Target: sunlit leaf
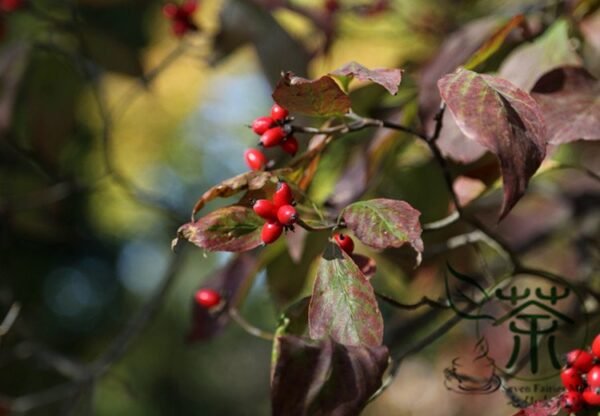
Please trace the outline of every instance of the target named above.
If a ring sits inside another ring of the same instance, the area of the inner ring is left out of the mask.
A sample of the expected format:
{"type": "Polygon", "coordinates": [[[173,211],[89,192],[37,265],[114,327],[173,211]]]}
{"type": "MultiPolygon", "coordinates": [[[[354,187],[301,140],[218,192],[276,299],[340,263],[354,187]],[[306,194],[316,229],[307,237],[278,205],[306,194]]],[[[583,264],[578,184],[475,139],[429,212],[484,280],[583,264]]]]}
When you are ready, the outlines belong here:
{"type": "Polygon", "coordinates": [[[423,247],[421,236],[422,229],[419,221],[420,213],[407,202],[380,198],[353,203],[343,210],[342,217],[348,227],[364,244],[377,249],[383,249],[393,247],[397,248],[409,243],[418,254],[419,262],[423,247]]]}
{"type": "Polygon", "coordinates": [[[402,77],[402,69],[391,69],[381,68],[371,70],[356,62],[351,62],[332,72],[331,75],[336,76],[355,78],[362,81],[370,81],[378,84],[384,87],[389,93],[393,95],[397,94],[402,77]]]}
{"type": "Polygon", "coordinates": [[[346,345],[381,346],[383,334],[383,320],[371,285],[353,260],[335,244],[329,242],[321,260],[314,286],[309,311],[309,322],[310,336],[315,339],[323,339],[331,337],[335,341],[346,345]]]}
{"type": "Polygon", "coordinates": [[[199,247],[212,251],[230,251],[237,252],[250,250],[262,244],[260,234],[264,220],[257,216],[251,208],[235,205],[218,209],[195,221],[185,224],[178,229],[178,237],[182,237],[199,247]]]}
{"type": "Polygon", "coordinates": [[[310,342],[295,336],[283,336],[278,339],[278,351],[274,354],[277,358],[273,372],[271,396],[272,402],[272,414],[277,415],[346,416],[354,416],[359,414],[371,396],[381,385],[381,380],[388,363],[388,352],[385,346],[348,346],[337,343],[328,338],[318,343],[310,342]]]}
{"type": "Polygon", "coordinates": [[[515,50],[504,62],[499,71],[499,76],[509,81],[518,87],[528,91],[533,87],[538,79],[544,74],[555,68],[567,65],[572,65],[577,66],[581,64],[581,59],[575,52],[568,35],[569,26],[565,20],[558,20],[541,36],[534,43],[524,45],[515,50]]]}
{"type": "Polygon", "coordinates": [[[484,62],[500,48],[508,36],[516,27],[523,26],[525,24],[525,18],[523,14],[520,14],[513,17],[496,30],[476,52],[471,57],[465,64],[464,67],[472,70],[484,62]]]}
{"type": "Polygon", "coordinates": [[[600,81],[594,78],[582,68],[572,67],[565,67],[554,70],[545,75],[537,82],[532,91],[532,95],[539,105],[544,115],[547,124],[549,135],[549,142],[553,144],[560,144],[580,139],[589,140],[600,139],[600,81]]]}
{"type": "Polygon", "coordinates": [[[350,110],[351,106],[350,98],[344,93],[336,82],[330,76],[324,76],[316,80],[310,80],[295,76],[292,72],[287,72],[279,81],[273,93],[273,99],[279,104],[286,108],[293,113],[299,113],[312,116],[337,116],[345,114],[350,110]]]}
{"type": "Polygon", "coordinates": [[[529,180],[539,167],[546,154],[547,136],[543,116],[537,104],[529,94],[501,78],[488,75],[482,75],[461,68],[454,73],[443,77],[438,83],[440,92],[460,130],[469,138],[476,141],[497,156],[500,162],[504,186],[504,198],[500,218],[508,214],[511,209],[525,192],[529,180]]]}

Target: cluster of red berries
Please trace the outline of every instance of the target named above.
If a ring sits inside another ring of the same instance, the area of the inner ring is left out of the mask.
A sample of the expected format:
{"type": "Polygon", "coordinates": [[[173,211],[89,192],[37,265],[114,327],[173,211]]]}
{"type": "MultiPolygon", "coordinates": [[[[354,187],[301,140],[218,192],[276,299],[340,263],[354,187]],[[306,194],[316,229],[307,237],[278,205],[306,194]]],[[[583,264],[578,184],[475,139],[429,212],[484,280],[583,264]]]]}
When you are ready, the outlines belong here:
{"type": "Polygon", "coordinates": [[[197,9],[198,5],[197,0],[185,0],[182,4],[178,5],[173,3],[168,3],[162,8],[163,15],[171,21],[171,30],[176,37],[181,37],[190,31],[197,31],[198,29],[197,25],[193,22],[192,16],[197,9]]]}
{"type": "Polygon", "coordinates": [[[561,399],[561,404],[564,409],[570,412],[575,413],[582,410],[587,406],[592,407],[600,407],[600,333],[595,338],[591,346],[591,352],[589,351],[578,349],[571,351],[566,355],[566,365],[561,374],[561,379],[562,383],[567,390],[563,395],[561,399]]]}
{"type": "Polygon", "coordinates": [[[297,221],[298,217],[297,211],[294,207],[294,201],[291,189],[286,182],[280,181],[274,194],[272,201],[267,199],[260,199],[254,202],[253,209],[255,213],[266,220],[261,232],[261,239],[264,244],[268,244],[272,243],[278,239],[282,233],[284,229],[293,231],[294,227],[293,224],[297,221]]]}
{"type": "MultiPolygon", "coordinates": [[[[297,139],[291,135],[292,131],[290,124],[291,119],[289,118],[287,109],[275,103],[272,107],[270,116],[262,116],[255,119],[252,123],[251,127],[254,132],[260,136],[259,143],[263,147],[268,148],[280,145],[282,150],[293,156],[297,153],[299,146],[297,139]]],[[[251,170],[261,170],[266,166],[267,162],[266,156],[259,149],[247,149],[244,155],[247,164],[251,170]]]]}

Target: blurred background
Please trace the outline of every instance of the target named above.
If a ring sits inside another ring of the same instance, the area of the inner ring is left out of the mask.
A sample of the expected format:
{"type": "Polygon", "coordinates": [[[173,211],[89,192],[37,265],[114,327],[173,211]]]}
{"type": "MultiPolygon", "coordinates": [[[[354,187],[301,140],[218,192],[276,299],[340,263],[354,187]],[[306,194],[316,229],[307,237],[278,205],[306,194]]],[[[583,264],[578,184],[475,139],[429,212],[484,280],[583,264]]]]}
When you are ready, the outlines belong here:
{"type": "MultiPolygon", "coordinates": [[[[0,299],[0,319],[21,309],[7,334],[0,333],[0,406],[12,408],[13,414],[50,415],[269,415],[269,372],[271,344],[230,323],[217,337],[194,343],[185,342],[192,322],[192,296],[232,255],[206,252],[184,244],[174,255],[170,244],[200,195],[212,185],[247,170],[242,153],[257,141],[247,126],[257,116],[268,114],[272,89],[282,70],[314,78],[354,60],[368,67],[400,67],[406,70],[400,93],[392,98],[379,88],[359,86],[352,92],[355,112],[417,123],[417,72],[433,59],[450,34],[460,29],[459,49],[481,33],[483,26],[529,9],[562,7],[562,2],[487,0],[382,0],[298,1],[283,8],[277,0],[202,0],[193,18],[199,29],[177,38],[161,12],[164,2],[145,0],[28,0],[13,11],[8,0],[0,1],[0,299]],[[94,379],[82,377],[80,363],[98,363],[94,379]]],[[[579,171],[548,172],[533,181],[531,193],[499,228],[528,259],[576,282],[591,282],[598,288],[598,206],[600,187],[579,171]],[[543,209],[543,223],[531,220],[543,209]]],[[[426,148],[410,140],[396,140],[399,135],[365,130],[333,145],[324,158],[308,193],[318,205],[329,200],[346,171],[359,165],[368,143],[376,173],[362,194],[405,199],[422,212],[424,223],[448,214],[448,194],[426,148]]],[[[366,415],[508,415],[512,410],[503,394],[460,395],[444,386],[444,371],[455,357],[472,354],[478,336],[472,322],[455,326],[444,338],[403,362],[394,384],[364,411],[366,415]]],[[[373,280],[375,287],[405,302],[444,295],[442,272],[448,259],[475,273],[485,267],[494,278],[503,274],[506,266],[493,250],[466,248],[430,258],[415,272],[400,251],[378,256],[378,274],[373,280]]],[[[282,245],[273,248],[273,260],[248,283],[246,299],[240,307],[243,316],[258,327],[273,332],[282,309],[309,292],[315,257],[328,233],[318,233],[308,241],[317,248],[298,267],[282,245]]],[[[400,313],[385,305],[381,306],[392,333],[423,311],[400,313]]],[[[563,149],[561,155],[594,168],[589,147],[563,149]]],[[[482,198],[478,206],[483,215],[496,213],[501,193],[496,189],[482,198]]],[[[406,328],[406,344],[410,344],[427,326],[450,316],[437,314],[419,328],[406,328]]],[[[490,160],[484,158],[468,167],[490,177],[490,160]]],[[[234,200],[209,203],[203,213],[234,200]]],[[[436,245],[457,230],[425,243],[436,245]]],[[[286,162],[282,155],[272,154],[279,164],[286,162]]]]}

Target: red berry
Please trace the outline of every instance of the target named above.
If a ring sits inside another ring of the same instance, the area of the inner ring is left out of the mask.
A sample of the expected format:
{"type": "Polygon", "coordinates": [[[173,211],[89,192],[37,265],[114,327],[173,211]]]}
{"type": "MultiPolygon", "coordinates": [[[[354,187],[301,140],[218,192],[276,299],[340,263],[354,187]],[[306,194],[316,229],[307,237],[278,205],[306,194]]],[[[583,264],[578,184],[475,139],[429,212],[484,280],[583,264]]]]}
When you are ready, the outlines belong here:
{"type": "Polygon", "coordinates": [[[584,390],[582,394],[583,400],[586,403],[591,406],[600,406],[600,388],[597,387],[593,388],[589,387],[584,390]]]}
{"type": "Polygon", "coordinates": [[[255,119],[252,123],[251,127],[254,132],[259,135],[261,135],[265,133],[268,129],[270,129],[273,124],[273,119],[270,117],[262,116],[264,117],[259,117],[255,119]]]}
{"type": "Polygon", "coordinates": [[[288,110],[283,107],[277,104],[274,104],[271,109],[271,116],[273,120],[278,121],[284,120],[288,115],[288,110]]]}
{"type": "Polygon", "coordinates": [[[296,138],[292,136],[291,136],[282,142],[281,147],[284,151],[292,156],[293,156],[297,153],[299,146],[298,142],[296,138]]]}
{"type": "Polygon", "coordinates": [[[272,147],[278,145],[282,142],[286,135],[285,130],[281,127],[277,126],[269,129],[264,133],[260,136],[260,143],[265,147],[272,147]]]}
{"type": "Polygon", "coordinates": [[[576,412],[580,411],[583,407],[583,398],[581,393],[574,391],[567,391],[561,398],[561,407],[566,410],[570,412],[576,412]]]}
{"type": "Polygon", "coordinates": [[[273,221],[269,221],[263,225],[261,233],[261,239],[264,244],[268,244],[272,243],[277,240],[282,233],[283,229],[283,225],[278,222],[273,221]]]}
{"type": "Polygon", "coordinates": [[[186,16],[190,16],[191,15],[196,11],[198,6],[198,2],[195,0],[186,0],[181,4],[180,9],[186,16]]]}
{"type": "Polygon", "coordinates": [[[351,255],[354,249],[354,243],[351,237],[350,236],[340,233],[334,235],[334,239],[340,248],[348,254],[351,255]]]}
{"type": "Polygon", "coordinates": [[[267,163],[267,160],[264,154],[260,150],[256,149],[247,149],[244,153],[244,157],[248,166],[251,170],[256,171],[263,169],[267,163]]]}
{"type": "Polygon", "coordinates": [[[182,19],[173,19],[172,24],[171,28],[173,33],[176,37],[181,37],[187,33],[190,28],[188,22],[182,19]]]}
{"type": "Polygon", "coordinates": [[[570,367],[563,370],[560,375],[562,383],[567,390],[578,391],[584,386],[584,381],[581,375],[578,370],[572,367],[570,367]]]}
{"type": "Polygon", "coordinates": [[[592,355],[586,351],[580,349],[576,349],[567,353],[566,358],[567,365],[575,368],[581,372],[588,372],[593,365],[594,359],[592,355]]]}
{"type": "Polygon", "coordinates": [[[285,205],[291,205],[293,202],[293,195],[290,186],[286,182],[282,181],[278,183],[277,188],[274,194],[273,199],[274,204],[277,209],[285,205]]]}
{"type": "Polygon", "coordinates": [[[587,384],[591,387],[600,387],[600,366],[596,365],[597,366],[592,367],[588,373],[587,374],[587,384]]]}
{"type": "Polygon", "coordinates": [[[253,206],[254,212],[261,217],[268,220],[275,220],[277,217],[275,208],[274,204],[270,201],[266,199],[260,199],[255,202],[253,206]]]}
{"type": "Polygon", "coordinates": [[[222,300],[220,294],[216,291],[212,289],[203,288],[198,290],[195,294],[195,300],[197,304],[204,308],[209,309],[213,308],[220,304],[222,300]]]}
{"type": "Polygon", "coordinates": [[[278,209],[277,214],[277,218],[280,223],[284,225],[291,225],[296,222],[297,216],[297,212],[295,208],[291,205],[283,205],[278,209]]]}
{"type": "Polygon", "coordinates": [[[177,14],[178,10],[178,6],[172,3],[168,3],[163,6],[162,11],[163,15],[169,19],[173,19],[177,14]]]}
{"type": "Polygon", "coordinates": [[[22,8],[26,5],[24,0],[0,0],[0,11],[7,12],[12,12],[22,8]]]}
{"type": "Polygon", "coordinates": [[[593,354],[596,358],[600,359],[600,334],[598,334],[595,338],[592,343],[591,349],[593,354]]]}

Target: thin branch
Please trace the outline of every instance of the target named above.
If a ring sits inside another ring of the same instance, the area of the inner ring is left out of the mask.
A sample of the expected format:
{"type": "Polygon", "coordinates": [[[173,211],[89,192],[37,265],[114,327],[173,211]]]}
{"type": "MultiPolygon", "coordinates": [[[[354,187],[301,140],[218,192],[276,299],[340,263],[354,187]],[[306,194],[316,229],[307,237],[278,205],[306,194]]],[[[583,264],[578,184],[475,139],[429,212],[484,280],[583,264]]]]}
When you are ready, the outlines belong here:
{"type": "Polygon", "coordinates": [[[254,326],[242,317],[239,313],[235,308],[231,307],[228,310],[230,316],[244,331],[253,336],[259,338],[272,342],[276,336],[274,334],[260,329],[254,326]]]}
{"type": "Polygon", "coordinates": [[[19,315],[21,307],[19,303],[16,302],[12,304],[0,325],[0,338],[8,333],[17,319],[19,315]]]}
{"type": "Polygon", "coordinates": [[[460,214],[458,211],[454,211],[453,213],[446,217],[436,221],[430,223],[426,223],[422,225],[423,231],[427,231],[438,230],[444,228],[457,222],[460,218],[460,214]]]}
{"type": "Polygon", "coordinates": [[[409,310],[415,310],[420,308],[423,306],[429,306],[433,308],[446,309],[451,308],[447,301],[436,301],[431,299],[426,296],[423,296],[420,301],[412,304],[405,304],[398,301],[388,296],[378,292],[375,292],[376,296],[393,306],[400,309],[409,310]]]}

